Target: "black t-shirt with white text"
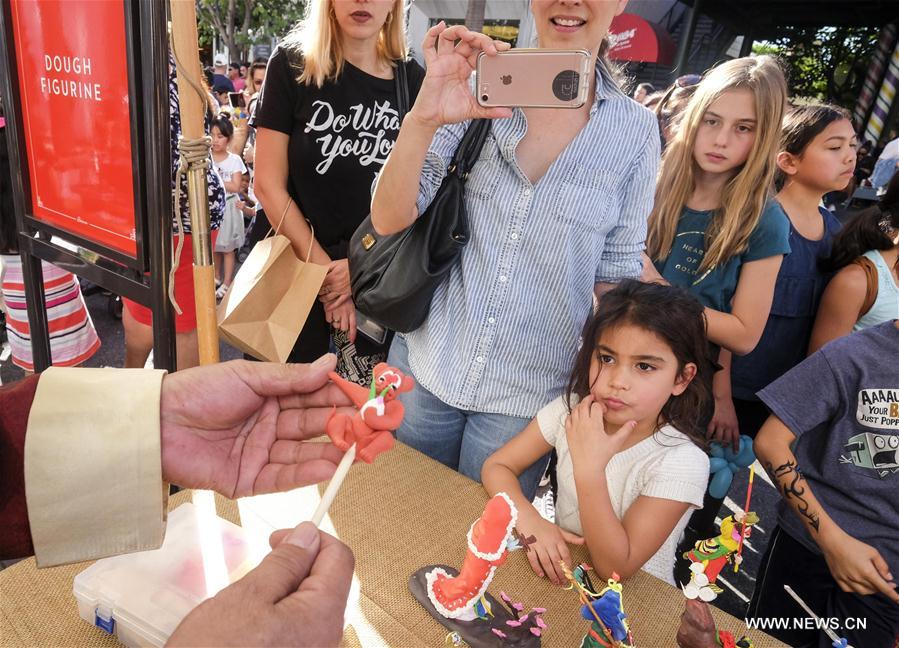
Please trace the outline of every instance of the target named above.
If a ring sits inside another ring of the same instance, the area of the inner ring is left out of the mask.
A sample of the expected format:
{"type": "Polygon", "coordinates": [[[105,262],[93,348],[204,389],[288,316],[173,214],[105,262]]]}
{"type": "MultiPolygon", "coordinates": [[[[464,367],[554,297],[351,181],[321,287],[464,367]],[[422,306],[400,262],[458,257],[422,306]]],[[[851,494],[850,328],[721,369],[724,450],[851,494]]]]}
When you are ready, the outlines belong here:
{"type": "MultiPolygon", "coordinates": [[[[272,129],[288,135],[288,191],[314,228],[315,237],[332,258],[345,258],[347,242],[357,227],[370,211],[371,187],[393,147],[400,128],[395,81],[372,76],[346,62],[337,81],[327,80],[321,88],[300,84],[297,80],[301,72],[301,55],[277,47],[270,59],[265,81],[251,124],[255,127],[272,129]]],[[[406,63],[411,108],[423,80],[424,70],[413,60],[406,63]]],[[[280,217],[284,206],[267,206],[268,213],[280,217]]]]}

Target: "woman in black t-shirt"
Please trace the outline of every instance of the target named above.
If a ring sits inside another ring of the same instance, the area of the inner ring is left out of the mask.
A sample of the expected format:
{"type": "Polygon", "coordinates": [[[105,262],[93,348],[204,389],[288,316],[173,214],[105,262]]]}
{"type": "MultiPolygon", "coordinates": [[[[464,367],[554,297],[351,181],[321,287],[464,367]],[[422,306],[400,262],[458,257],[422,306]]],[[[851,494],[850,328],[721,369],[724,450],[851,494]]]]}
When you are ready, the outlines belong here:
{"type": "Polygon", "coordinates": [[[356,335],[356,310],[352,301],[346,248],[353,232],[369,212],[371,188],[396,139],[400,126],[394,74],[397,65],[405,65],[409,86],[410,105],[414,102],[425,72],[415,61],[406,61],[403,0],[372,0],[365,2],[350,0],[309,0],[304,20],[281,42],[271,57],[259,102],[250,124],[257,129],[255,192],[273,227],[277,228],[287,205],[291,201],[279,231],[289,238],[298,257],[304,259],[312,238],[311,261],[329,266],[320,295],[289,357],[290,362],[310,362],[328,351],[331,335],[338,352],[338,371],[347,378],[367,385],[374,365],[385,359],[390,339],[379,344],[365,335],[356,335]]]}

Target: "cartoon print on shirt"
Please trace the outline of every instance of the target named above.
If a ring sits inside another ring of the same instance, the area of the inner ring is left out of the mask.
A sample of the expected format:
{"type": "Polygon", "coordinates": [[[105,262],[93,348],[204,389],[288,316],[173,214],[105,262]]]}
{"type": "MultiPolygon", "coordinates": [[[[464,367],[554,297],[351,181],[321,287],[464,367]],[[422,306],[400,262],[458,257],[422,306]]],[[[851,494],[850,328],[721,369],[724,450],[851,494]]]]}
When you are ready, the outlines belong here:
{"type": "Polygon", "coordinates": [[[840,463],[851,463],[862,468],[872,469],[877,472],[877,476],[882,479],[891,474],[899,472],[899,435],[894,435],[871,433],[864,433],[850,438],[844,447],[850,456],[840,456],[840,463]]]}
{"type": "MultiPolygon", "coordinates": [[[[841,455],[840,464],[853,464],[858,467],[874,471],[878,477],[882,479],[899,471],[899,433],[895,434],[872,432],[867,432],[850,437],[844,447],[849,456],[841,455]]],[[[856,420],[861,427],[883,430],[899,430],[899,389],[885,388],[859,390],[857,398],[856,420]]]]}

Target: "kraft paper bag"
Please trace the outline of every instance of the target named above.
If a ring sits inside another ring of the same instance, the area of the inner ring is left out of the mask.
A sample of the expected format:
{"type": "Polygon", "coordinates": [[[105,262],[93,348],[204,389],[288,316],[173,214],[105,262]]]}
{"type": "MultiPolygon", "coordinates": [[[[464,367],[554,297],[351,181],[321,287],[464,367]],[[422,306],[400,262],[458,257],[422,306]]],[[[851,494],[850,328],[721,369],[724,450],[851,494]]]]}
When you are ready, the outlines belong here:
{"type": "Polygon", "coordinates": [[[218,330],[223,338],[240,350],[262,360],[282,363],[286,361],[318,295],[327,271],[326,266],[298,260],[286,236],[276,234],[257,243],[235,276],[231,286],[217,309],[218,330]]]}

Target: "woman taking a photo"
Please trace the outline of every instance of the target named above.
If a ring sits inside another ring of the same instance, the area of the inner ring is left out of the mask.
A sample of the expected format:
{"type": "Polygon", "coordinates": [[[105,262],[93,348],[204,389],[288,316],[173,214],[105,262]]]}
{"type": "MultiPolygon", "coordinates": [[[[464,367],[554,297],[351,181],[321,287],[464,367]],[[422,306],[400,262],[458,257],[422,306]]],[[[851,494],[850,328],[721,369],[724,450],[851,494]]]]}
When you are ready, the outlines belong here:
{"type": "Polygon", "coordinates": [[[418,63],[406,60],[403,0],[309,0],[304,20],[282,41],[270,59],[263,88],[251,123],[257,130],[254,191],[273,228],[289,238],[298,257],[304,260],[311,244],[310,261],[330,267],[319,296],[289,358],[290,362],[311,362],[327,352],[332,334],[340,362],[337,370],[348,379],[367,385],[374,365],[385,359],[389,340],[381,345],[363,336],[357,337],[346,256],[349,238],[370,210],[371,185],[395,142],[400,126],[395,74],[401,64],[406,70],[410,101],[414,101],[424,73],[418,63]]]}
{"type": "MultiPolygon", "coordinates": [[[[388,362],[416,376],[416,390],[401,397],[407,410],[397,438],[478,481],[484,459],[523,429],[543,405],[563,393],[578,346],[581,330],[592,309],[594,294],[626,277],[638,277],[659,157],[658,128],[653,114],[623,94],[602,57],[610,21],[625,8],[626,1],[578,0],[533,0],[531,6],[540,48],[590,50],[594,64],[587,101],[579,109],[480,108],[468,81],[481,51],[492,57],[509,46],[461,27],[433,26],[422,44],[428,69],[417,100],[405,120],[395,147],[380,176],[372,201],[372,224],[383,235],[408,227],[430,205],[470,119],[493,118],[492,127],[466,185],[465,199],[471,235],[460,261],[436,290],[426,322],[416,331],[395,337],[388,362]]],[[[545,463],[541,459],[519,476],[524,496],[532,498],[545,463]]]]}

